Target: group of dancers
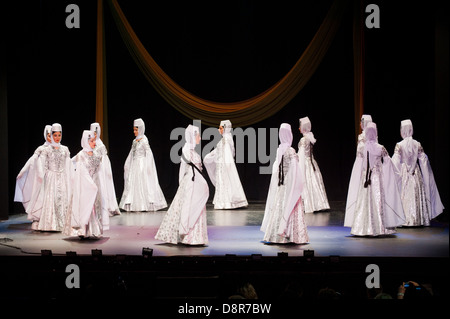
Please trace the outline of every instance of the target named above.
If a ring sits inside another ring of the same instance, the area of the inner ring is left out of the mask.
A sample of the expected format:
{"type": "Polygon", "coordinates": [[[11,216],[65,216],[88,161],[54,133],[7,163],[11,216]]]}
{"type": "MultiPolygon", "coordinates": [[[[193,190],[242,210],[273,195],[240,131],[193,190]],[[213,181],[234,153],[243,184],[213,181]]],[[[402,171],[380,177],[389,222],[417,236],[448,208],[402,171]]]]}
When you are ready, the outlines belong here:
{"type": "Polygon", "coordinates": [[[430,163],[420,143],[412,138],[413,132],[413,126],[411,120],[402,120],[400,127],[400,133],[403,140],[396,145],[392,159],[384,146],[378,143],[377,127],[370,115],[363,115],[361,119],[362,132],[358,137],[357,152],[351,175],[347,198],[344,226],[351,227],[351,234],[359,236],[372,236],[389,235],[396,232],[396,227],[407,226],[429,226],[431,220],[443,212],[444,208],[434,178],[430,163]]]}
{"type": "MultiPolygon", "coordinates": [[[[143,119],[136,119],[133,124],[135,138],[124,166],[124,189],[119,205],[116,198],[111,168],[106,148],[100,137],[101,129],[99,123],[92,123],[89,130],[83,131],[81,141],[82,150],[71,159],[68,147],[61,145],[62,129],[60,124],[47,125],[44,130],[45,143],[37,149],[17,176],[15,201],[22,202],[34,231],[59,231],[68,236],[98,238],[108,229],[110,216],[121,214],[120,210],[129,212],[138,211],[157,211],[168,206],[159,184],[156,167],[148,139],[145,135],[145,125],[143,119]]],[[[396,145],[393,157],[378,142],[376,125],[369,115],[363,115],[361,122],[362,132],[359,136],[356,155],[349,186],[344,225],[351,228],[351,234],[358,236],[380,236],[394,233],[399,226],[428,226],[431,219],[442,213],[444,208],[441,202],[429,161],[420,144],[412,138],[412,124],[410,120],[401,121],[401,135],[404,139],[396,145]]],[[[209,196],[209,189],[203,165],[215,189],[213,203],[215,209],[231,209],[249,206],[234,161],[235,152],[232,134],[232,123],[227,120],[220,122],[219,129],[222,138],[211,153],[202,158],[194,149],[202,138],[198,127],[190,125],[185,129],[185,143],[182,149],[179,173],[179,186],[155,236],[157,240],[173,244],[208,245],[206,206],[209,196]]],[[[297,151],[292,147],[293,135],[290,124],[282,123],[279,130],[280,142],[273,167],[261,229],[264,243],[289,243],[302,244],[310,242],[304,214],[330,209],[321,173],[312,151],[316,141],[311,130],[311,123],[308,117],[302,117],[298,126],[302,136],[297,151]]]]}

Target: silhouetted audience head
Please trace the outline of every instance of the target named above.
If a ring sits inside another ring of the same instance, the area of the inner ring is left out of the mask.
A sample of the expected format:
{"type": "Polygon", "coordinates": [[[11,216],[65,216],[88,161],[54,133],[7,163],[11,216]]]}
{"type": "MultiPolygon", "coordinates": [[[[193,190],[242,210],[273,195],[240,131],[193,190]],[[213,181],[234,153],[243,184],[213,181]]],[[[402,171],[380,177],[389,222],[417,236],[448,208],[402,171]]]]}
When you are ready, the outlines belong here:
{"type": "Polygon", "coordinates": [[[338,292],[331,288],[327,287],[319,290],[317,297],[320,300],[337,300],[342,299],[342,295],[338,292]]]}
{"type": "Polygon", "coordinates": [[[258,299],[258,297],[255,289],[251,283],[247,282],[238,283],[235,293],[228,298],[231,299],[258,299]]]}

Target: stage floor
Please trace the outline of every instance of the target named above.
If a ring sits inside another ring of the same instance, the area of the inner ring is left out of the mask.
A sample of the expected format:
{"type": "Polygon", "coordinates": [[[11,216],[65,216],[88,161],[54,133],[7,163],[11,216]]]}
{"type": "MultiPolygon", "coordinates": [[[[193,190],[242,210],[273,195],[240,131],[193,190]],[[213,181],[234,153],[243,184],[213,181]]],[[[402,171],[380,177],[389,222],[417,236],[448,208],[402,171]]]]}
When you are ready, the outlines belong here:
{"type": "Polygon", "coordinates": [[[67,251],[73,251],[80,255],[90,255],[92,249],[101,249],[104,255],[141,255],[144,247],[153,248],[153,256],[192,256],[199,255],[210,256],[230,254],[243,255],[260,254],[264,256],[275,256],[280,252],[286,252],[291,256],[303,256],[304,250],[314,250],[315,256],[331,256],[422,257],[449,257],[449,224],[433,221],[430,227],[399,228],[396,234],[388,237],[372,238],[350,236],[350,228],[343,227],[345,202],[330,202],[331,211],[306,214],[310,243],[302,245],[287,244],[283,245],[267,244],[262,243],[263,233],[259,230],[264,213],[265,202],[252,202],[247,208],[232,210],[214,210],[212,204],[207,204],[207,216],[209,245],[205,247],[166,244],[154,239],[156,233],[166,210],[155,212],[124,212],[120,215],[112,217],[110,229],[104,233],[104,237],[96,240],[80,240],[76,238],[69,238],[57,232],[36,232],[31,230],[31,224],[24,214],[10,216],[10,220],[0,221],[0,255],[41,255],[41,250],[51,250],[54,255],[65,255],[67,251]]]}

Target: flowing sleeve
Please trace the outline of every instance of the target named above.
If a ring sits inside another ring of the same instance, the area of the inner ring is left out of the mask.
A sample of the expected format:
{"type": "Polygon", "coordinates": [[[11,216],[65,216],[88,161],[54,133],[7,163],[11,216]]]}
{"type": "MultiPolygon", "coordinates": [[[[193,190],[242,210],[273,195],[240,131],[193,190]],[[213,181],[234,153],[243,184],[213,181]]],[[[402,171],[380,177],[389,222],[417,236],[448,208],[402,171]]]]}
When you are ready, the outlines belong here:
{"type": "MultiPolygon", "coordinates": [[[[36,219],[38,219],[39,212],[42,208],[43,204],[44,182],[46,167],[47,152],[48,150],[47,148],[42,150],[38,156],[34,160],[31,164],[33,169],[33,176],[30,180],[30,176],[26,177],[28,178],[30,183],[26,187],[30,187],[31,191],[26,191],[30,196],[28,203],[26,205],[25,209],[29,216],[36,216],[36,219]]],[[[23,200],[28,200],[25,196],[23,200]]]]}
{"type": "Polygon", "coordinates": [[[288,167],[287,173],[285,177],[286,199],[284,208],[283,217],[280,223],[278,231],[278,235],[287,236],[287,229],[290,222],[291,217],[295,207],[300,199],[303,189],[303,180],[299,164],[298,156],[292,148],[290,154],[285,154],[289,152],[289,151],[284,154],[285,161],[288,167]]]}
{"type": "Polygon", "coordinates": [[[354,218],[355,207],[357,200],[361,179],[361,175],[363,171],[363,163],[364,157],[362,151],[364,147],[359,144],[357,153],[355,161],[353,166],[349,184],[347,197],[345,214],[344,223],[344,227],[352,227],[354,218]]]}
{"type": "Polygon", "coordinates": [[[126,185],[128,178],[131,165],[133,155],[132,154],[132,149],[131,149],[126,159],[124,166],[124,179],[125,185],[126,185]]]}
{"type": "Polygon", "coordinates": [[[158,178],[156,174],[156,167],[152,150],[151,149],[150,145],[147,139],[146,138],[144,142],[143,140],[145,150],[146,162],[147,174],[153,178],[153,175],[156,175],[156,180],[158,183],[158,178]]]}
{"type": "Polygon", "coordinates": [[[216,163],[217,151],[217,147],[205,156],[203,163],[206,170],[211,181],[214,186],[216,185],[216,163]]]}
{"type": "Polygon", "coordinates": [[[396,173],[394,165],[385,148],[383,147],[382,151],[383,161],[382,173],[383,181],[382,180],[385,196],[385,210],[384,219],[386,227],[395,227],[400,226],[405,223],[405,217],[402,204],[401,199],[398,182],[399,181],[396,173]]]}
{"type": "Polygon", "coordinates": [[[182,180],[186,174],[187,173],[186,170],[187,165],[181,158],[180,162],[179,175],[179,185],[181,184],[182,180]]]}
{"type": "Polygon", "coordinates": [[[391,157],[392,166],[394,170],[396,178],[396,183],[397,183],[400,194],[401,194],[402,190],[402,152],[401,148],[399,144],[396,144],[396,145],[392,159],[391,157]]]}
{"type": "Polygon", "coordinates": [[[36,162],[39,156],[35,153],[26,163],[19,173],[16,179],[16,184],[14,200],[16,202],[22,202],[25,209],[32,195],[33,187],[34,182],[38,175],[36,171],[36,162]]]}
{"type": "Polygon", "coordinates": [[[114,185],[111,164],[104,145],[101,150],[99,150],[98,156],[101,156],[101,160],[98,172],[98,178],[100,186],[100,190],[99,188],[102,204],[102,222],[104,231],[109,229],[109,219],[110,213],[119,213],[119,208],[117,202],[114,185]]]}
{"type": "MultiPolygon", "coordinates": [[[[184,195],[184,200],[180,216],[179,235],[186,235],[197,223],[201,214],[205,207],[209,196],[209,190],[207,182],[201,173],[194,173],[193,170],[189,168],[182,178],[187,180],[182,180],[179,187],[184,187],[183,193],[184,195]],[[195,180],[192,180],[193,175],[195,180]]],[[[200,156],[193,150],[191,149],[189,161],[195,164],[197,164],[201,162],[200,156]]]]}
{"type": "MultiPolygon", "coordinates": [[[[274,199],[278,185],[278,176],[279,164],[277,159],[276,159],[273,164],[271,177],[266,202],[264,215],[262,223],[260,229],[262,232],[266,232],[267,226],[268,221],[270,220],[271,211],[272,211],[271,207],[274,203],[274,199]]],[[[278,156],[275,157],[278,158],[278,156]]],[[[278,149],[277,152],[278,154],[278,149]]]]}
{"type": "Polygon", "coordinates": [[[304,181],[306,180],[305,171],[305,164],[306,160],[305,155],[305,139],[306,138],[302,137],[298,145],[298,152],[299,168],[302,179],[304,181]]]}
{"type": "Polygon", "coordinates": [[[89,218],[92,212],[97,194],[98,188],[90,176],[88,171],[82,161],[83,161],[82,155],[79,153],[73,159],[76,163],[76,170],[73,171],[71,180],[72,188],[72,201],[70,206],[71,212],[70,226],[75,229],[86,226],[88,224],[89,218]]]}
{"type": "Polygon", "coordinates": [[[434,177],[430,162],[421,145],[419,145],[418,159],[424,182],[426,195],[429,206],[431,210],[430,215],[430,219],[434,218],[443,212],[444,207],[441,201],[440,197],[434,177]]]}
{"type": "Polygon", "coordinates": [[[146,161],[147,175],[147,183],[148,187],[147,190],[151,193],[154,199],[156,204],[166,207],[167,205],[165,198],[159,183],[158,175],[156,166],[152,150],[151,151],[150,145],[147,138],[144,136],[145,140],[146,161]]]}
{"type": "Polygon", "coordinates": [[[392,163],[396,171],[397,172],[401,172],[402,157],[402,153],[400,145],[397,143],[394,150],[394,153],[391,159],[392,161],[392,163]]]}
{"type": "Polygon", "coordinates": [[[72,182],[71,184],[72,177],[74,173],[74,165],[70,157],[70,153],[68,148],[66,146],[65,149],[66,155],[65,166],[66,184],[69,201],[72,195],[72,182]]]}

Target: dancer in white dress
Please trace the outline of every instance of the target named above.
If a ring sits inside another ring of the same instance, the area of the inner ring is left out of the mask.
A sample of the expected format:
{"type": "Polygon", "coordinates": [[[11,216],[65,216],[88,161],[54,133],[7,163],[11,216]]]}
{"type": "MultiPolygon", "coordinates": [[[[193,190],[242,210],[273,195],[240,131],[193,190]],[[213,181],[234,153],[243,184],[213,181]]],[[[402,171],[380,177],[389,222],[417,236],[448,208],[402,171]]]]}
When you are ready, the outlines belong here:
{"type": "Polygon", "coordinates": [[[298,154],[301,173],[302,171],[304,184],[302,196],[305,213],[311,213],[318,211],[330,209],[328,200],[320,169],[313,155],[313,147],[316,142],[314,135],[311,131],[311,123],[308,117],[300,118],[300,125],[299,130],[303,135],[298,145],[298,154]]]}
{"type": "Polygon", "coordinates": [[[182,149],[182,156],[180,164],[179,179],[179,186],[175,196],[167,212],[164,217],[156,235],[155,239],[174,244],[182,243],[190,245],[208,245],[208,241],[206,211],[206,205],[209,195],[209,190],[207,182],[202,173],[202,169],[201,158],[194,148],[200,141],[200,133],[198,127],[190,125],[185,129],[185,138],[186,142],[182,149]]]}
{"type": "Polygon", "coordinates": [[[119,207],[126,211],[156,211],[168,207],[163,193],[160,187],[155,163],[152,151],[147,138],[144,134],[145,132],[145,125],[142,119],[136,119],[134,122],[134,133],[136,137],[133,141],[131,150],[126,160],[124,167],[124,175],[125,185],[119,207]]]}
{"type": "Polygon", "coordinates": [[[228,120],[220,122],[219,131],[222,137],[214,150],[204,157],[204,165],[207,171],[211,181],[215,187],[215,193],[213,201],[214,209],[230,209],[249,206],[240,180],[234,159],[235,151],[232,133],[232,123],[228,120]]]}
{"type": "Polygon", "coordinates": [[[279,134],[280,144],[277,150],[277,157],[273,165],[272,174],[268,193],[263,221],[260,229],[265,233],[263,240],[266,243],[291,243],[302,244],[310,242],[305,221],[301,195],[303,186],[302,174],[300,170],[297,153],[291,146],[293,138],[290,124],[284,123],[280,126],[279,134]]]}
{"type": "Polygon", "coordinates": [[[361,143],[364,144],[366,140],[365,131],[366,126],[367,128],[368,123],[372,122],[372,118],[371,115],[365,114],[363,115],[362,115],[360,124],[362,132],[358,135],[357,148],[361,143]]]}
{"type": "Polygon", "coordinates": [[[28,219],[32,221],[31,229],[36,230],[40,217],[41,207],[37,208],[28,205],[33,197],[37,198],[41,189],[43,178],[43,167],[40,158],[42,152],[51,142],[51,125],[46,125],[44,129],[44,137],[45,143],[37,148],[32,156],[26,163],[19,173],[16,179],[16,184],[14,202],[22,202],[28,219]]]}
{"type": "Polygon", "coordinates": [[[420,143],[412,138],[413,132],[413,126],[411,120],[402,120],[400,130],[403,140],[396,145],[392,161],[398,172],[401,180],[401,197],[406,220],[403,226],[429,226],[431,220],[443,212],[444,207],[441,201],[429,160],[420,143]]]}
{"type": "Polygon", "coordinates": [[[94,153],[102,158],[98,174],[99,175],[100,187],[102,194],[102,204],[103,214],[111,216],[120,215],[120,210],[117,201],[114,184],[111,165],[106,147],[100,138],[101,134],[101,129],[99,123],[92,123],[89,130],[93,131],[96,137],[96,147],[95,145],[94,153]]]}
{"type": "Polygon", "coordinates": [[[359,236],[374,236],[394,234],[396,231],[395,227],[401,226],[405,220],[399,191],[398,182],[393,164],[385,148],[381,145],[377,143],[377,129],[375,123],[369,122],[365,129],[365,136],[366,140],[364,144],[359,144],[356,159],[353,168],[348,191],[344,224],[345,227],[351,227],[351,234],[359,236]]]}
{"type": "Polygon", "coordinates": [[[60,144],[62,137],[62,126],[55,122],[52,126],[51,144],[42,150],[40,159],[43,170],[41,177],[43,180],[38,196],[34,197],[30,200],[29,206],[36,210],[41,209],[40,217],[36,229],[42,231],[62,231],[64,227],[65,219],[69,204],[71,193],[71,180],[72,164],[70,158],[70,153],[67,147],[60,144]]]}
{"type": "Polygon", "coordinates": [[[102,158],[101,154],[94,152],[96,145],[96,137],[94,131],[84,130],[82,136],[81,142],[82,150],[76,155],[72,159],[74,170],[72,177],[72,198],[70,208],[66,217],[65,227],[63,233],[68,236],[78,236],[81,238],[98,238],[102,236],[105,226],[109,228],[109,213],[104,216],[102,208],[103,203],[100,183],[99,170],[101,166],[102,158]]]}

